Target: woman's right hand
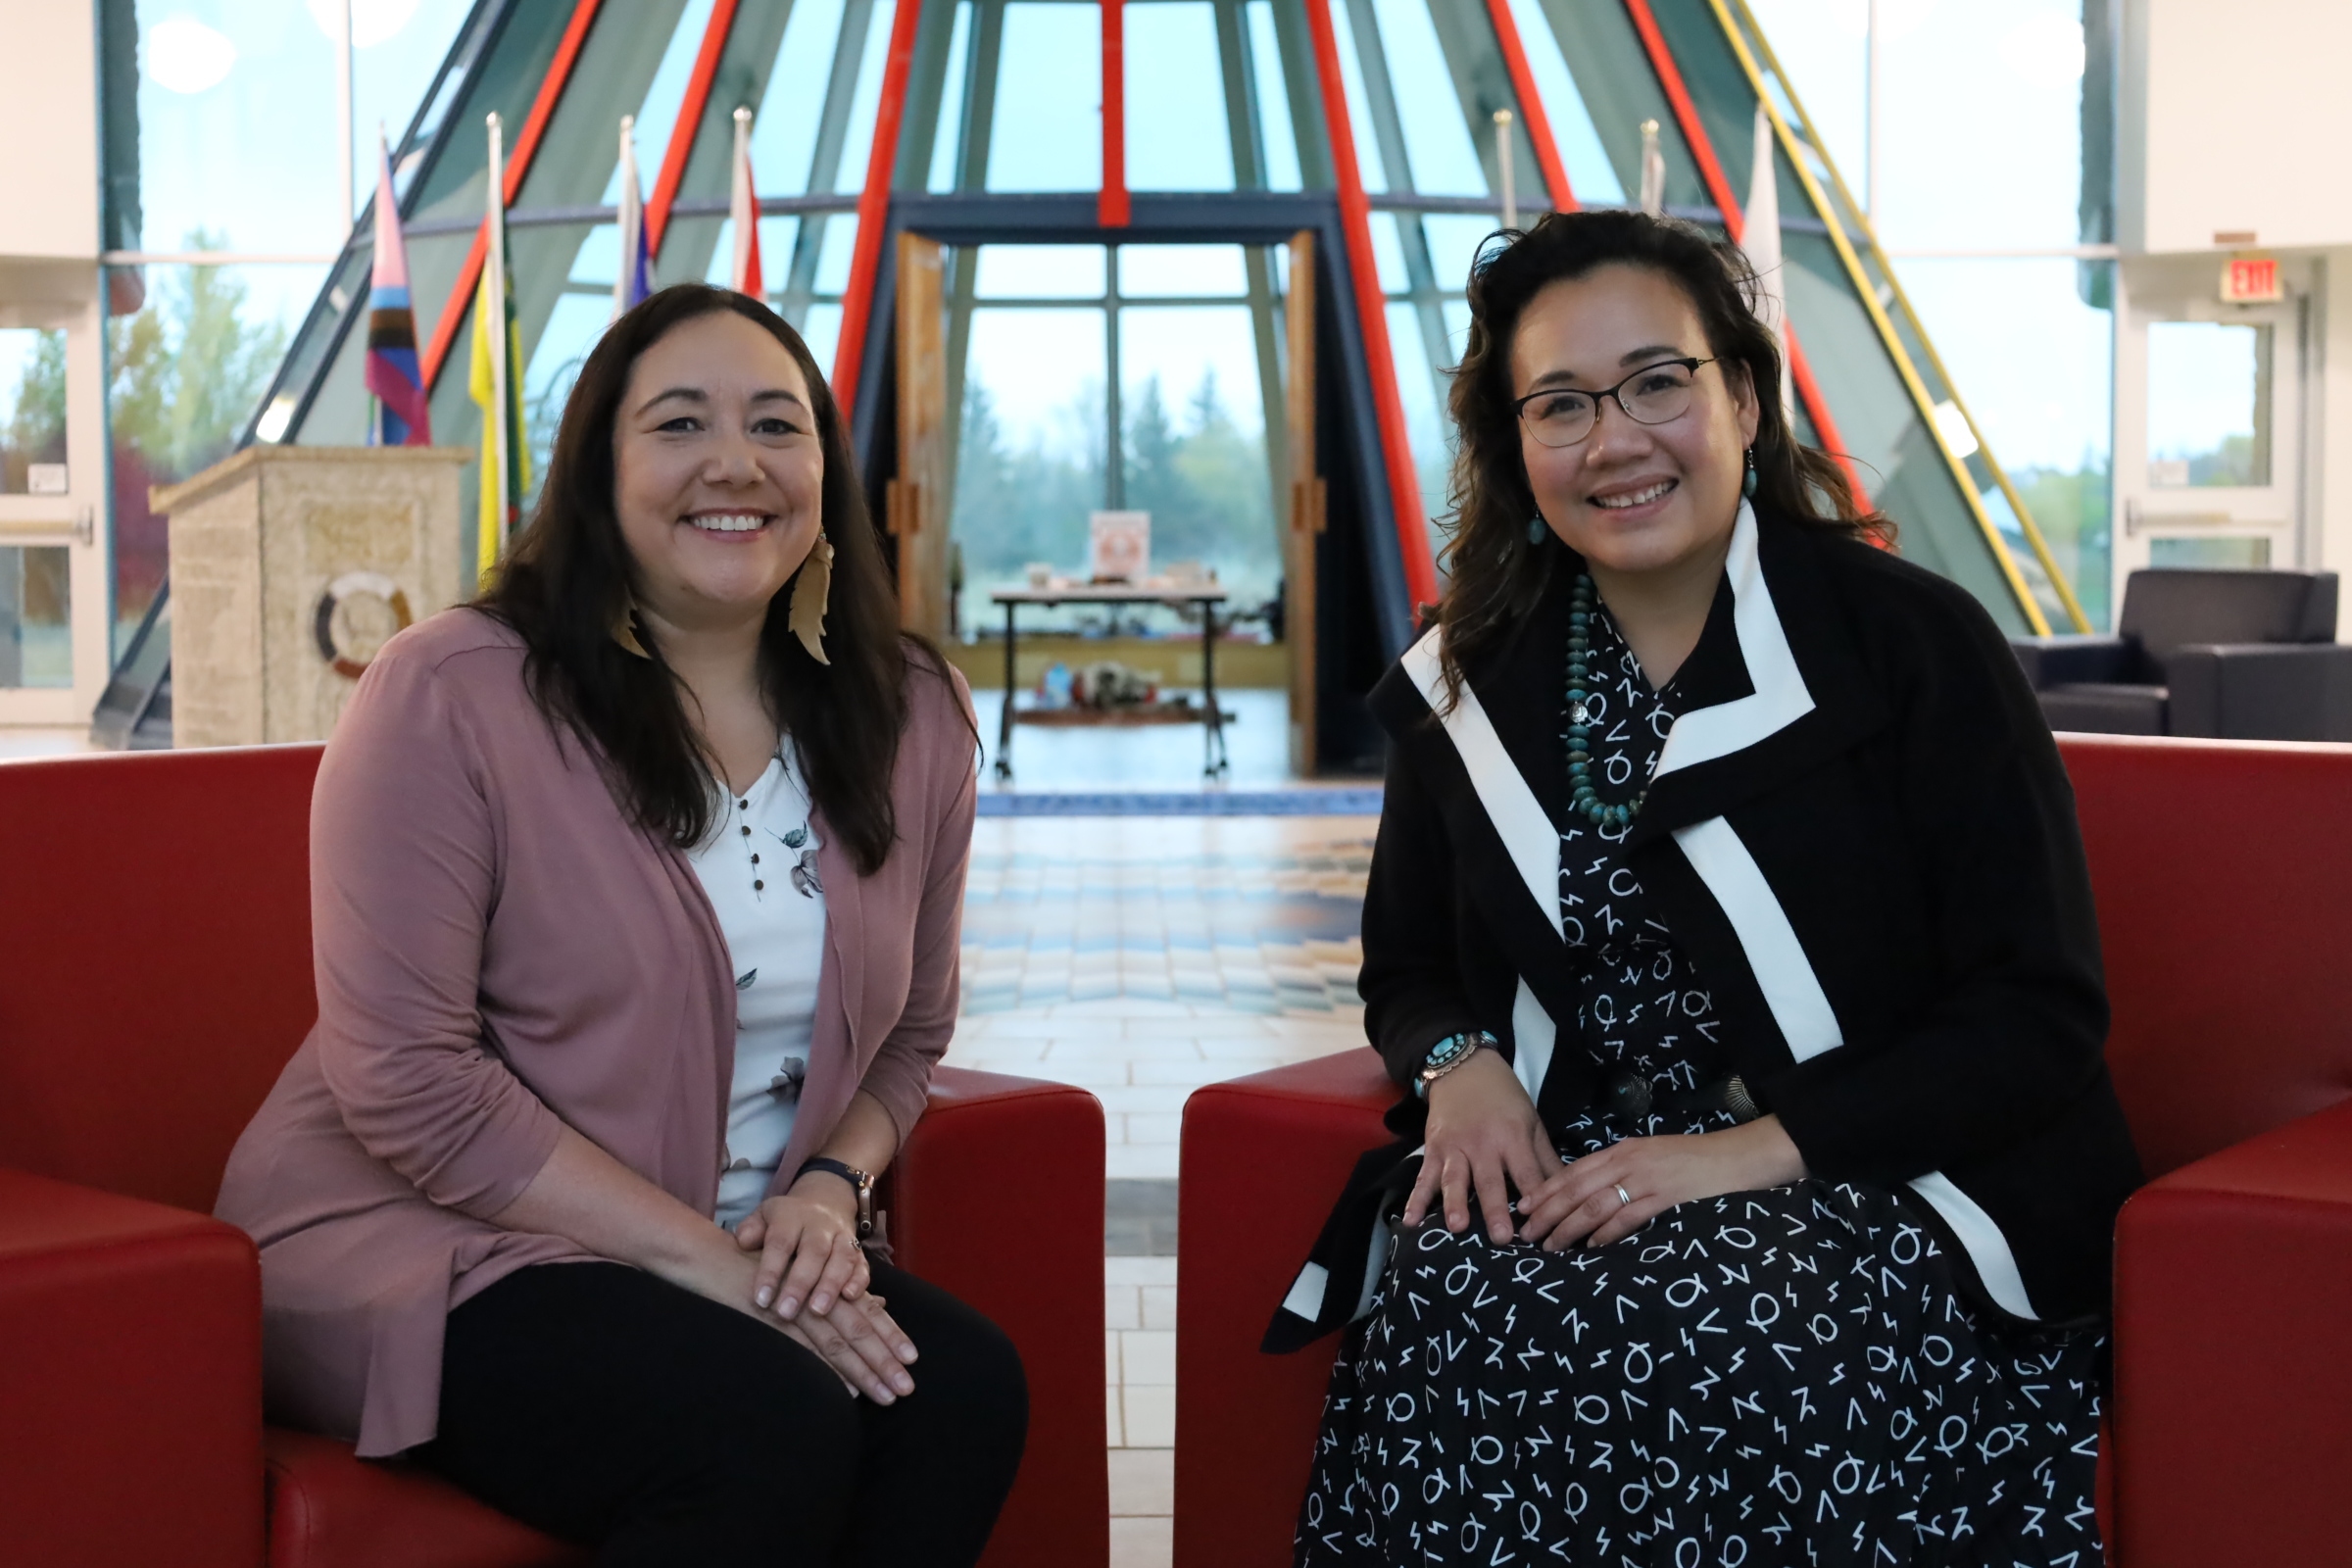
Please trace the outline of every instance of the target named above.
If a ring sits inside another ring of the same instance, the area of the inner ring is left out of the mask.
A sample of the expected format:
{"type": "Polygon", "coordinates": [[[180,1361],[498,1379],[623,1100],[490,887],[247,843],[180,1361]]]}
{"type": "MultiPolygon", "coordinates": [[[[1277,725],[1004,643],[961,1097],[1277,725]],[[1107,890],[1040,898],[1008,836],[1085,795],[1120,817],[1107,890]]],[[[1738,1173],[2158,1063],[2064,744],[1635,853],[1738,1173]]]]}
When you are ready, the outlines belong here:
{"type": "Polygon", "coordinates": [[[1491,1239],[1495,1246],[1508,1246],[1517,1235],[1506,1178],[1522,1194],[1533,1193],[1563,1164],[1530,1098],[1508,1062],[1494,1049],[1484,1049],[1429,1086],[1423,1164],[1401,1217],[1406,1228],[1418,1226],[1434,1206],[1441,1206],[1447,1231],[1459,1234],[1469,1225],[1468,1196],[1475,1191],[1491,1239]]]}

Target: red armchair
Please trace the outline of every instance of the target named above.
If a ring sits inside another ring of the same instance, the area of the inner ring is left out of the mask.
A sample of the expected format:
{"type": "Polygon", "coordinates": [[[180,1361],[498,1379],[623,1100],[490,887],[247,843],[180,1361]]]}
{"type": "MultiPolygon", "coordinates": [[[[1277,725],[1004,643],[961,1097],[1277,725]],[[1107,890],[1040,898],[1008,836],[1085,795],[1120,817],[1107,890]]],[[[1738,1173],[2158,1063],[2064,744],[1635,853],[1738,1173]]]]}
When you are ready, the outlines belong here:
{"type": "MultiPolygon", "coordinates": [[[[2352,747],[2064,737],[2093,877],[2115,1022],[2107,1056],[2152,1180],[2122,1213],[2116,1266],[2117,1381],[2103,1480],[2113,1489],[2109,1557],[2123,1568],[2210,1568],[2346,1560],[2334,1494],[2352,1460],[2352,747]]],[[[1287,1562],[1334,1347],[1330,1342],[1287,1358],[1259,1354],[1257,1341],[1356,1155],[1386,1139],[1379,1120],[1395,1094],[1366,1049],[1200,1089],[1186,1103],[1181,1170],[1175,1544],[1176,1568],[1271,1568],[1287,1562]]]]}
{"type": "MultiPolygon", "coordinates": [[[[208,1216],[228,1149],[314,1020],[307,879],[308,805],[319,749],[290,747],[0,763],[0,1557],[57,1568],[168,1562],[191,1568],[538,1568],[581,1559],[413,1467],[358,1461],[347,1444],[263,1426],[258,1268],[250,1240],[208,1216]]],[[[1022,1351],[1033,1410],[1025,1461],[986,1559],[991,1565],[1108,1561],[1101,1270],[1103,1131],[1100,1104],[1083,1090],[945,1068],[883,1194],[900,1259],[994,1317],[1022,1351]],[[1020,1192],[1024,1236],[1071,1239],[1067,1248],[1019,1247],[1016,1267],[1002,1261],[1003,1192],[1020,1192]]]]}

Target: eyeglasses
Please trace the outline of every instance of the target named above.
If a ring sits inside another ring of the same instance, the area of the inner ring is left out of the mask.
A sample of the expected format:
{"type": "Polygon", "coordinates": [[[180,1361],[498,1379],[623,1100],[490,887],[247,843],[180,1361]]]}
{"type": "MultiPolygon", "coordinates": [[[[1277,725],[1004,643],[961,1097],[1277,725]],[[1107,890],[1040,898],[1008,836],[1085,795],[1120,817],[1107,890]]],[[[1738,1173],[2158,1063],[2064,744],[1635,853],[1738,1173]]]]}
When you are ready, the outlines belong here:
{"type": "Polygon", "coordinates": [[[1688,411],[1693,394],[1695,371],[1713,359],[1684,358],[1645,365],[1613,387],[1597,391],[1564,388],[1544,389],[1514,401],[1512,410],[1538,443],[1550,448],[1566,447],[1585,440],[1596,425],[1601,399],[1613,399],[1627,417],[1642,425],[1656,425],[1671,421],[1688,411]]]}

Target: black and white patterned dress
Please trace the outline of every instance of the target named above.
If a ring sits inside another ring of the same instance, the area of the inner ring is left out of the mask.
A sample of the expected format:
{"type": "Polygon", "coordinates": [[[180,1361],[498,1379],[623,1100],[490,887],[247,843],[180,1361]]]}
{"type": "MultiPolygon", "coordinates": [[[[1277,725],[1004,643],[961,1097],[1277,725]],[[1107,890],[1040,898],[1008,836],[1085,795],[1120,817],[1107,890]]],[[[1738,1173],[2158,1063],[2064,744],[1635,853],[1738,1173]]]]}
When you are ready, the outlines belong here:
{"type": "MultiPolygon", "coordinates": [[[[1809,1180],[1680,1205],[1602,1250],[1492,1246],[1477,1223],[1456,1237],[1437,1221],[1399,1238],[1372,1315],[1348,1333],[1334,1370],[1296,1551],[1299,1565],[1575,1564],[1670,1568],[1922,1565],[2091,1568],[2103,1561],[2092,1503],[2106,1343],[2103,1334],[2038,1335],[1996,1326],[1958,1294],[1950,1264],[1913,1202],[1885,1188],[1809,1180]]],[[[1579,823],[1561,835],[1562,925],[1583,965],[1573,1040],[1614,1071],[1631,1067],[1670,1094],[1723,1075],[1714,1005],[1622,859],[1623,831],[1579,823]]],[[[1603,801],[1629,801],[1647,779],[1673,720],[1674,685],[1654,694],[1604,613],[1592,629],[1592,753],[1603,801]]],[[[1636,1126],[1591,1112],[1552,1132],[1565,1156],[1588,1154],[1629,1135],[1712,1132],[1732,1122],[1716,1113],[1646,1116],[1636,1126]]]]}

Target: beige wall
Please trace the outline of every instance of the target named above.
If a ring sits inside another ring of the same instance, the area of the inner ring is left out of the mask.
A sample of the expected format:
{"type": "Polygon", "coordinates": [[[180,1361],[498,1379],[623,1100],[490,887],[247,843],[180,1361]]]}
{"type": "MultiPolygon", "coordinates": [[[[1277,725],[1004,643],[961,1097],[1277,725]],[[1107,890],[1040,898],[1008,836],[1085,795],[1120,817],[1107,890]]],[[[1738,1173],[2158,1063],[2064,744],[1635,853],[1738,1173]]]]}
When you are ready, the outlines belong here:
{"type": "Polygon", "coordinates": [[[2352,142],[2352,94],[2344,80],[2352,57],[2352,5],[2342,0],[2126,0],[2119,135],[2119,242],[2125,251],[2174,252],[2212,249],[2217,232],[2252,232],[2263,248],[2352,245],[2352,185],[2339,172],[2352,142]]]}
{"type": "Polygon", "coordinates": [[[0,0],[0,257],[96,259],[99,249],[99,163],[94,7],[85,0],[0,0]]]}

